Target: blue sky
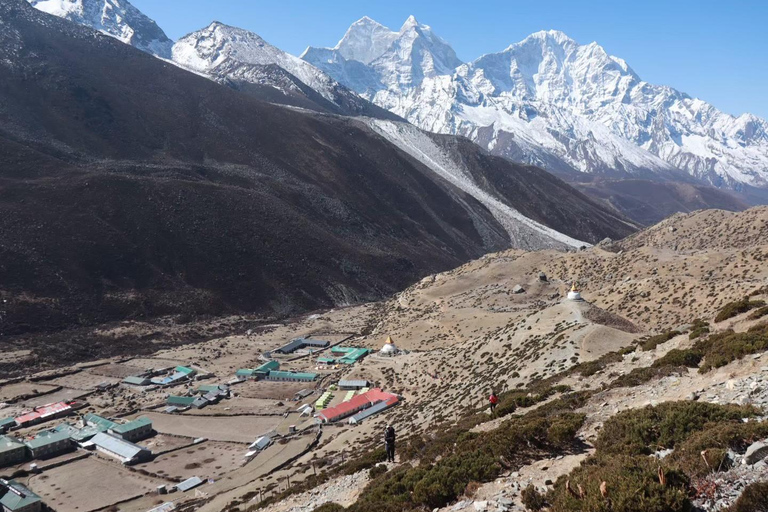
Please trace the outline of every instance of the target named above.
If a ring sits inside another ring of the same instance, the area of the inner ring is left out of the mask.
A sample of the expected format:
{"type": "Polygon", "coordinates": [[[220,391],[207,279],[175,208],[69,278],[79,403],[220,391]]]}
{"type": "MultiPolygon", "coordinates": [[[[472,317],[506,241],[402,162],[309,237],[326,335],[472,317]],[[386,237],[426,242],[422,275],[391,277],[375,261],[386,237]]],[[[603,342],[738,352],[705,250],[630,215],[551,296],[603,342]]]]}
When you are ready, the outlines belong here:
{"type": "Polygon", "coordinates": [[[736,0],[648,0],[641,2],[626,0],[487,0],[482,2],[445,0],[278,0],[131,0],[133,4],[158,22],[171,38],[176,39],[215,20],[254,31],[276,46],[297,55],[307,46],[334,46],[352,22],[366,15],[396,30],[411,13],[449,42],[463,61],[472,60],[483,54],[499,51],[533,32],[544,29],[562,30],[580,43],[598,42],[610,53],[625,59],[642,78],[653,83],[669,85],[713,104],[721,110],[734,114],[750,112],[768,119],[768,2],[736,0]]]}

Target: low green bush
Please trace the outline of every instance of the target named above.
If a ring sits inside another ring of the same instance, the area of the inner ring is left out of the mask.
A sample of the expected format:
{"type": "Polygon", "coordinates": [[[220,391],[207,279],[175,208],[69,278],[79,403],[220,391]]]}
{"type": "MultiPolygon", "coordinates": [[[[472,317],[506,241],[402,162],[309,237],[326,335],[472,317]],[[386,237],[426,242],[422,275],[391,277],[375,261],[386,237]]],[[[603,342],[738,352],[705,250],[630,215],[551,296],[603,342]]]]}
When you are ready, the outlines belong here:
{"type": "Polygon", "coordinates": [[[742,418],[755,416],[760,412],[752,406],[719,405],[702,402],[667,402],[654,407],[650,406],[640,409],[623,411],[607,420],[596,441],[595,445],[601,453],[611,454],[648,455],[660,449],[673,448],[690,437],[693,433],[703,431],[713,423],[740,423],[742,418]]]}
{"type": "Polygon", "coordinates": [[[698,350],[690,349],[672,349],[663,356],[655,361],[652,366],[657,368],[666,366],[695,368],[699,366],[703,356],[698,350]]]}
{"type": "Polygon", "coordinates": [[[726,304],[717,314],[715,318],[715,322],[721,322],[734,317],[740,314],[745,313],[753,309],[761,307],[766,305],[765,301],[761,300],[751,300],[747,297],[743,298],[743,299],[726,304]]]}
{"type": "Polygon", "coordinates": [[[697,319],[693,322],[691,330],[689,334],[689,339],[692,340],[700,338],[703,334],[708,334],[710,331],[709,323],[701,319],[697,319]]]}
{"type": "Polygon", "coordinates": [[[649,457],[618,455],[613,456],[592,456],[568,475],[559,477],[552,490],[547,493],[546,501],[550,506],[549,511],[558,512],[689,512],[692,508],[689,498],[689,480],[682,472],[668,468],[661,468],[665,481],[664,485],[660,481],[659,475],[660,467],[655,460],[649,457]],[[603,484],[605,494],[600,490],[603,484]]]}
{"type": "Polygon", "coordinates": [[[763,306],[752,312],[748,317],[749,320],[756,320],[768,315],[768,306],[763,306]]]}
{"type": "Polygon", "coordinates": [[[375,466],[369,470],[369,479],[373,479],[387,472],[388,470],[387,466],[383,464],[380,464],[375,466]]]}
{"type": "Polygon", "coordinates": [[[754,441],[768,436],[768,424],[753,422],[746,423],[733,421],[726,421],[719,423],[712,423],[704,429],[694,433],[687,439],[676,447],[668,460],[670,464],[692,477],[699,477],[714,472],[727,470],[730,463],[727,454],[729,449],[742,453],[754,441]],[[705,455],[701,454],[706,451],[705,455]]]}
{"type": "Polygon", "coordinates": [[[699,370],[702,374],[713,368],[717,368],[748,355],[768,350],[768,324],[755,325],[746,332],[738,333],[731,330],[711,335],[704,340],[700,340],[692,348],[704,354],[704,360],[699,370]]]}
{"type": "Polygon", "coordinates": [[[526,509],[535,512],[541,510],[546,504],[545,497],[540,493],[538,491],[533,484],[529,484],[521,493],[521,500],[526,509]]]}
{"type": "Polygon", "coordinates": [[[768,512],[768,482],[760,482],[748,485],[734,504],[725,511],[727,512],[768,512]]]}
{"type": "Polygon", "coordinates": [[[343,506],[332,502],[328,503],[322,505],[314,510],[314,512],[342,512],[345,510],[343,506]]]}
{"type": "Polygon", "coordinates": [[[686,368],[676,365],[654,366],[649,367],[635,368],[629,373],[618,377],[608,385],[608,389],[613,389],[623,387],[635,387],[645,383],[653,379],[681,373],[686,368]]]}
{"type": "Polygon", "coordinates": [[[640,347],[645,351],[649,351],[655,349],[659,345],[664,343],[670,340],[681,333],[675,330],[670,330],[658,335],[652,336],[645,340],[640,343],[640,347]]]}

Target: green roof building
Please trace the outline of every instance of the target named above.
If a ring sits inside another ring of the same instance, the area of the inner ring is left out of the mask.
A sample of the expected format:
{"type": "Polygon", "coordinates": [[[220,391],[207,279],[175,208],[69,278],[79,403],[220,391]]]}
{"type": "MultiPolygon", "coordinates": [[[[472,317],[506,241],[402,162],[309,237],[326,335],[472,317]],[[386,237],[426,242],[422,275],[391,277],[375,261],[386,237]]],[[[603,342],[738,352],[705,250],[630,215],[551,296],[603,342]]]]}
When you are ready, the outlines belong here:
{"type": "Polygon", "coordinates": [[[134,376],[130,376],[125,378],[122,382],[126,384],[137,386],[147,386],[151,384],[151,380],[146,377],[134,376]]]}
{"type": "Polygon", "coordinates": [[[15,418],[4,418],[0,419],[0,433],[3,433],[7,431],[12,427],[15,426],[15,418]]]}
{"type": "Polygon", "coordinates": [[[175,372],[182,373],[188,376],[190,379],[194,377],[197,373],[197,371],[191,368],[182,366],[178,366],[175,368],[175,372]]]}
{"type": "Polygon", "coordinates": [[[148,418],[142,417],[121,425],[118,425],[110,429],[109,432],[127,441],[134,442],[145,438],[151,435],[153,431],[152,422],[148,418]]]}
{"type": "Polygon", "coordinates": [[[0,436],[0,467],[3,467],[11,465],[24,461],[27,457],[26,446],[14,438],[5,436],[0,436]]]}
{"type": "Polygon", "coordinates": [[[40,432],[34,439],[24,442],[33,458],[37,459],[51,457],[73,449],[73,444],[72,440],[67,432],[53,430],[40,432]]]}
{"type": "Polygon", "coordinates": [[[179,396],[168,396],[166,403],[169,405],[180,407],[189,407],[193,404],[196,399],[195,397],[179,396]]]}
{"type": "Polygon", "coordinates": [[[244,377],[246,378],[251,377],[254,375],[255,371],[254,369],[238,369],[236,373],[236,376],[240,377],[244,377]]]}
{"type": "Polygon", "coordinates": [[[83,416],[86,425],[94,427],[100,432],[105,432],[110,429],[118,425],[112,421],[92,413],[88,413],[83,416]]]}
{"type": "Polygon", "coordinates": [[[298,382],[302,381],[304,382],[313,381],[317,378],[317,374],[313,373],[292,372],[284,371],[270,371],[266,378],[268,380],[275,381],[298,382]]]}
{"type": "Polygon", "coordinates": [[[0,504],[4,512],[39,512],[42,508],[42,499],[37,495],[25,486],[13,480],[8,482],[10,488],[0,500],[0,504]]]}
{"type": "Polygon", "coordinates": [[[263,372],[267,373],[274,370],[278,370],[280,366],[279,362],[274,360],[266,362],[255,369],[258,372],[263,372]]]}
{"type": "Polygon", "coordinates": [[[345,347],[335,347],[331,350],[333,354],[337,354],[343,356],[338,359],[338,363],[347,364],[354,364],[370,353],[370,349],[365,348],[345,347]]]}

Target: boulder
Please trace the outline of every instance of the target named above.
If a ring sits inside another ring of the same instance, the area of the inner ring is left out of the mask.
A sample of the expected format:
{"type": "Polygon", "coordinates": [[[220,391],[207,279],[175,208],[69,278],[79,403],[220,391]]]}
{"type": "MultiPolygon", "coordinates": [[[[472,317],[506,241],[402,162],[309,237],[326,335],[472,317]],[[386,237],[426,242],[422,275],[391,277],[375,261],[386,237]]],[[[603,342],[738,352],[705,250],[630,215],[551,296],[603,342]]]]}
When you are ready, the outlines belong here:
{"type": "Polygon", "coordinates": [[[513,293],[517,294],[521,294],[525,292],[525,290],[522,286],[518,284],[519,285],[515,285],[513,289],[512,288],[513,293]]]}
{"type": "Polygon", "coordinates": [[[756,463],[760,461],[768,456],[768,444],[761,442],[755,442],[748,448],[744,456],[744,460],[746,464],[751,465],[756,463]]]}

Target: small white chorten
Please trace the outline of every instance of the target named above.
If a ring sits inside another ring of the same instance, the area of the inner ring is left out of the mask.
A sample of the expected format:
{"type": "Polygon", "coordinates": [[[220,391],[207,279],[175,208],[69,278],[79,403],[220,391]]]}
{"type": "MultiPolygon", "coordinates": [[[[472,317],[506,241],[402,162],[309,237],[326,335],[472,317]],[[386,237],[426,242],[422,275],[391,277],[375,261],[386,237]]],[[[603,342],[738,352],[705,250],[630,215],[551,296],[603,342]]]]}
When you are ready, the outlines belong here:
{"type": "Polygon", "coordinates": [[[578,289],[577,288],[576,283],[574,282],[570,291],[568,292],[567,299],[573,301],[582,301],[583,299],[578,289]]]}
{"type": "Polygon", "coordinates": [[[397,354],[398,350],[394,343],[389,336],[386,341],[385,344],[380,351],[381,355],[389,356],[393,356],[397,354]]]}

